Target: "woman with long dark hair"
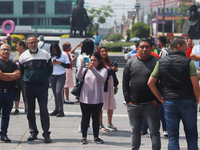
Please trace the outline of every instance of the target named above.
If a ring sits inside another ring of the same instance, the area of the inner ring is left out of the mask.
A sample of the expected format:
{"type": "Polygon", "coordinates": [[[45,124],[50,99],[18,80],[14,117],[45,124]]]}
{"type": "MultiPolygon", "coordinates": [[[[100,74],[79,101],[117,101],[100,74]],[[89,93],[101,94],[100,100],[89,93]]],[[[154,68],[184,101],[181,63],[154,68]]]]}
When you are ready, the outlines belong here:
{"type": "Polygon", "coordinates": [[[80,105],[82,113],[81,129],[82,133],[82,144],[87,144],[87,131],[90,118],[90,116],[92,116],[93,124],[92,122],[94,137],[94,142],[98,144],[104,143],[105,142],[98,137],[99,133],[99,117],[104,101],[103,93],[104,88],[104,84],[107,76],[107,70],[105,69],[101,60],[101,57],[99,53],[92,53],[89,58],[90,62],[86,64],[86,68],[84,68],[84,59],[81,60],[81,65],[77,73],[77,78],[81,80],[85,73],[84,81],[80,96],[80,105]]]}
{"type": "Polygon", "coordinates": [[[62,92],[64,87],[65,82],[64,82],[66,78],[66,72],[65,68],[70,68],[70,62],[68,57],[66,53],[62,52],[61,51],[59,45],[56,43],[52,43],[50,47],[50,52],[52,59],[53,68],[53,72],[51,76],[50,77],[50,81],[52,88],[55,99],[55,109],[51,114],[50,112],[50,116],[64,117],[63,104],[62,92]]]}
{"type": "Polygon", "coordinates": [[[96,52],[99,53],[102,58],[102,63],[103,61],[104,66],[107,70],[108,71],[108,75],[105,83],[104,92],[104,104],[102,108],[102,110],[100,114],[100,131],[106,132],[107,131],[117,131],[117,129],[112,123],[113,110],[116,109],[116,104],[114,96],[114,88],[118,89],[117,84],[118,86],[118,81],[116,76],[115,71],[117,71],[117,67],[111,67],[111,66],[110,60],[107,53],[107,48],[103,46],[100,47],[99,46],[96,52]],[[102,114],[103,110],[107,110],[107,114],[108,122],[107,127],[105,128],[102,121],[102,114]]]}

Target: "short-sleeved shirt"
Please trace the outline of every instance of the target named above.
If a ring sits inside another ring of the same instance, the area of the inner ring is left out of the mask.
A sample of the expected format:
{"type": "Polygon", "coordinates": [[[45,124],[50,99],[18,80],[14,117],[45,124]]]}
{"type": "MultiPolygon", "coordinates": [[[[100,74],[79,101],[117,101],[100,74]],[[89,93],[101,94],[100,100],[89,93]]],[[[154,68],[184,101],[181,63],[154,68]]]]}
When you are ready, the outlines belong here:
{"type": "Polygon", "coordinates": [[[96,44],[98,46],[101,38],[100,38],[99,34],[97,37],[95,34],[94,39],[95,46],[96,44]]]}
{"type": "MultiPolygon", "coordinates": [[[[18,70],[18,66],[16,64],[9,60],[8,62],[3,61],[5,60],[0,59],[0,70],[4,73],[11,73],[17,70],[18,70]]],[[[14,89],[16,85],[16,81],[15,80],[11,81],[4,81],[0,80],[0,88],[9,89],[14,89]]]]}
{"type": "MultiPolygon", "coordinates": [[[[191,60],[189,65],[190,69],[190,77],[195,76],[197,76],[196,68],[194,62],[192,61],[191,60]]],[[[157,79],[159,79],[159,61],[157,61],[156,65],[152,73],[151,72],[151,76],[157,79]]]]}
{"type": "MultiPolygon", "coordinates": [[[[65,73],[66,71],[64,67],[58,64],[54,64],[53,67],[53,71],[52,75],[60,75],[65,73]]],[[[60,58],[56,58],[56,56],[52,57],[58,61],[60,61],[65,64],[70,64],[69,58],[67,54],[63,52],[62,51],[60,58]]]]}
{"type": "MultiPolygon", "coordinates": [[[[193,53],[197,55],[200,55],[200,45],[195,45],[192,50],[192,54],[193,53]]],[[[193,60],[196,67],[196,68],[200,68],[200,61],[197,61],[193,60]]]]}

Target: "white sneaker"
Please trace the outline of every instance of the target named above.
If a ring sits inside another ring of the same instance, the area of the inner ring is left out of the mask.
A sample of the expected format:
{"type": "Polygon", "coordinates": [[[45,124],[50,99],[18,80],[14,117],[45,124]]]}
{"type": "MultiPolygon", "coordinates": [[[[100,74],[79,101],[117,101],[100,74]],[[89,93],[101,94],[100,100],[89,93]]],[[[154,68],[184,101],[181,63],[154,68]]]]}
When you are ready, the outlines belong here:
{"type": "Polygon", "coordinates": [[[167,130],[164,130],[163,133],[164,137],[168,137],[168,133],[167,130]]]}
{"type": "Polygon", "coordinates": [[[141,133],[141,138],[149,138],[150,136],[148,132],[147,133],[143,135],[141,133]]]}
{"type": "Polygon", "coordinates": [[[93,135],[93,131],[91,127],[88,127],[87,135],[88,134],[89,135],[93,135]]]}
{"type": "Polygon", "coordinates": [[[81,133],[81,125],[79,125],[78,129],[78,133],[81,133]]]}
{"type": "Polygon", "coordinates": [[[127,105],[125,100],[124,102],[123,100],[123,104],[126,105],[127,105]]]}

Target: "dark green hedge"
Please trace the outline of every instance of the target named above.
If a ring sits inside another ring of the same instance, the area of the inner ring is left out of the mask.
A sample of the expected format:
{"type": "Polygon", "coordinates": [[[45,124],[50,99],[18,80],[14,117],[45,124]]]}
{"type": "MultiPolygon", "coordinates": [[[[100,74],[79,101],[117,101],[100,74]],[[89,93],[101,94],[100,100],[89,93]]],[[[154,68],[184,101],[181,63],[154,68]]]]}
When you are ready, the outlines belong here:
{"type": "Polygon", "coordinates": [[[122,52],[122,47],[128,47],[133,45],[136,43],[130,42],[122,42],[118,43],[107,43],[103,45],[108,49],[109,52],[122,52]]]}

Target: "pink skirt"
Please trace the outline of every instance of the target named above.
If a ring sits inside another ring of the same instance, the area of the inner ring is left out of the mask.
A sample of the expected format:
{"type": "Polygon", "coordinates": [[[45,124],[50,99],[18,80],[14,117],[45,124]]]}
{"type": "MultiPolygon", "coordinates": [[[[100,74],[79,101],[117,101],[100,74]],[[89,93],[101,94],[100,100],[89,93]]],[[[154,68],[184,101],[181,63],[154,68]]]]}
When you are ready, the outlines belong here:
{"type": "Polygon", "coordinates": [[[108,82],[108,92],[104,92],[104,103],[102,109],[103,110],[112,110],[116,109],[116,104],[114,96],[114,87],[113,78],[114,77],[110,76],[108,82]]]}
{"type": "Polygon", "coordinates": [[[70,69],[66,69],[66,78],[64,88],[67,88],[74,87],[73,77],[72,74],[72,70],[70,69]]]}

